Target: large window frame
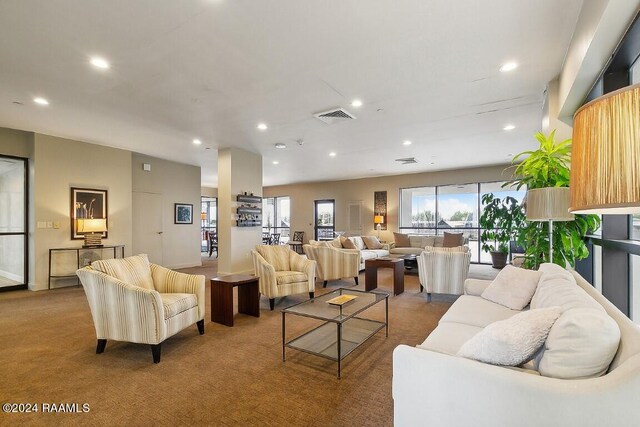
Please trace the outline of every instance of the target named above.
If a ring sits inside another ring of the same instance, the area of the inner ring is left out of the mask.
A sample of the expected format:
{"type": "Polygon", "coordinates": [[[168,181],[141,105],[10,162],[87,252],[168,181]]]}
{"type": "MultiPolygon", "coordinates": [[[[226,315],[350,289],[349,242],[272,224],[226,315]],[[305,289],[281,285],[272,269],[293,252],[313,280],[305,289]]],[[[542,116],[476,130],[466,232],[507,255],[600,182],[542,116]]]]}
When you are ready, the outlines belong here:
{"type": "MultiPolygon", "coordinates": [[[[400,232],[413,234],[442,235],[445,231],[454,232],[462,232],[469,240],[469,245],[472,255],[472,263],[491,264],[490,255],[481,250],[480,236],[483,230],[479,224],[479,218],[482,212],[481,197],[487,193],[499,193],[495,191],[484,191],[483,186],[500,186],[506,181],[490,181],[486,182],[475,182],[459,184],[447,184],[432,186],[422,186],[399,188],[399,221],[398,228],[400,232]],[[467,212],[473,217],[458,221],[443,218],[441,208],[441,196],[457,194],[474,194],[468,193],[442,192],[446,187],[469,187],[475,186],[475,207],[473,212],[467,212]],[[433,220],[424,219],[427,225],[421,225],[419,219],[413,222],[413,205],[403,200],[403,191],[415,189],[424,189],[424,193],[428,194],[432,188],[435,201],[433,220]],[[404,223],[405,218],[411,218],[412,222],[410,226],[404,223]],[[412,210],[411,215],[407,215],[403,210],[408,208],[412,210]],[[464,222],[464,224],[451,224],[455,222],[464,222]]],[[[498,192],[519,196],[521,201],[524,197],[526,190],[506,189],[498,192]]],[[[502,197],[502,194],[496,194],[497,197],[502,197]]]]}
{"type": "Polygon", "coordinates": [[[290,196],[275,196],[273,197],[264,197],[262,203],[263,210],[262,217],[262,232],[266,234],[280,234],[280,238],[279,242],[283,244],[290,240],[291,230],[291,200],[290,196]],[[273,207],[273,217],[271,218],[267,208],[270,203],[273,207]],[[288,205],[288,214],[282,211],[287,211],[284,207],[286,201],[288,205]],[[288,226],[280,225],[276,222],[280,219],[280,224],[287,223],[288,219],[288,226]]]}

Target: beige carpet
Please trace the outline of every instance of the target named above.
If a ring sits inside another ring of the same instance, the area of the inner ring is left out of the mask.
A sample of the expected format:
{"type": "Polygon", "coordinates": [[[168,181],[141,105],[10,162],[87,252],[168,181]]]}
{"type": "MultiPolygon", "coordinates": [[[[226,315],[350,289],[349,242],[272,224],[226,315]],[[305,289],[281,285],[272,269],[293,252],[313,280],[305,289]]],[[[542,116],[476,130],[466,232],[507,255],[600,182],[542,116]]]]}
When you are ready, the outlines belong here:
{"type": "MultiPolygon", "coordinates": [[[[336,362],[288,349],[286,363],[281,360],[281,315],[277,310],[304,299],[305,294],[276,300],[276,311],[269,311],[267,299],[261,299],[261,318],[236,315],[234,328],[210,323],[209,289],[207,285],[206,335],[198,336],[195,325],[164,342],[161,364],[153,365],[149,346],[109,341],[104,354],[95,355],[95,333],[83,289],[74,287],[40,292],[19,291],[0,293],[0,394],[2,402],[89,403],[91,412],[79,414],[0,414],[0,425],[255,425],[334,426],[357,425],[383,426],[393,424],[393,403],[391,395],[392,351],[399,344],[415,345],[423,341],[449,306],[453,298],[436,296],[433,302],[427,304],[426,295],[419,293],[417,275],[411,274],[405,276],[405,293],[389,300],[390,327],[388,339],[381,331],[343,361],[342,379],[336,379],[336,362]]],[[[287,318],[287,337],[304,332],[319,323],[310,319],[292,316],[287,318]]],[[[209,278],[216,273],[216,262],[204,257],[205,267],[184,270],[205,273],[209,278]]],[[[379,290],[391,292],[391,271],[380,270],[379,290]]],[[[384,319],[384,304],[368,312],[372,318],[384,319]]],[[[353,281],[330,282],[327,290],[353,285],[353,281]]],[[[364,277],[361,273],[359,289],[363,288],[364,277]]],[[[325,292],[318,283],[317,293],[325,292]]]]}

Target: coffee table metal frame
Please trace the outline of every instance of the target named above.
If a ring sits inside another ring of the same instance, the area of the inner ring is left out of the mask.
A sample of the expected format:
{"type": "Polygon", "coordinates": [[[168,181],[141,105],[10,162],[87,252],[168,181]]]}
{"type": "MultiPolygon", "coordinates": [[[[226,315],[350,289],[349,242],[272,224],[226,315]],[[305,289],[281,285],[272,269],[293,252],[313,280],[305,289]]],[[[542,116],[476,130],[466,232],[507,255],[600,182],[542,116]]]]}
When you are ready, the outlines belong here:
{"type": "Polygon", "coordinates": [[[360,291],[351,289],[339,288],[339,289],[309,300],[296,304],[281,310],[282,316],[282,361],[286,361],[286,347],[318,356],[337,362],[337,378],[341,378],[341,361],[363,343],[385,327],[385,337],[388,337],[388,301],[389,295],[385,293],[360,291]],[[286,314],[292,314],[324,321],[322,325],[286,341],[286,314]],[[360,317],[357,315],[385,300],[385,322],[360,317]],[[330,305],[325,301],[345,294],[359,297],[341,307],[330,305]]]}

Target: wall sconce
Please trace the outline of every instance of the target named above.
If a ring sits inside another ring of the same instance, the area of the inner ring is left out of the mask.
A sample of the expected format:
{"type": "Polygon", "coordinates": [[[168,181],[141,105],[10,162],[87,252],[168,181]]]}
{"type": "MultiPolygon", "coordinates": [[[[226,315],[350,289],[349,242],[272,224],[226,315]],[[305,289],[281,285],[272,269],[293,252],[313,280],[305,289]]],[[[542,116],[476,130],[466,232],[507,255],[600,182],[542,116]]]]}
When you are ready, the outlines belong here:
{"type": "Polygon", "coordinates": [[[640,213],[640,85],[634,85],[605,95],[586,104],[578,110],[574,116],[571,169],[570,181],[571,185],[570,211],[576,213],[629,214],[640,213]]]}
{"type": "Polygon", "coordinates": [[[106,219],[77,219],[77,232],[80,234],[84,234],[84,243],[83,248],[95,248],[103,246],[101,241],[102,237],[102,233],[108,231],[107,228],[106,219]]]}

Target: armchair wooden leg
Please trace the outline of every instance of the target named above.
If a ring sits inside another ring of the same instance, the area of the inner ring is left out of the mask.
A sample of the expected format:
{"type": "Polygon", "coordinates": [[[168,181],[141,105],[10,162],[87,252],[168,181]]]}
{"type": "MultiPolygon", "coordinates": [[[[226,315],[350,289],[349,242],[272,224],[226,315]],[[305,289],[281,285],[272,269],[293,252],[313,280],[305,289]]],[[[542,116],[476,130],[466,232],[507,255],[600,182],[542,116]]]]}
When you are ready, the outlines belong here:
{"type": "Polygon", "coordinates": [[[105,339],[98,339],[97,341],[96,354],[100,354],[104,352],[107,342],[107,340],[105,339]]]}
{"type": "Polygon", "coordinates": [[[158,344],[152,345],[151,346],[152,354],[153,358],[153,362],[156,364],[160,362],[161,356],[161,343],[158,344]]]}
{"type": "Polygon", "coordinates": [[[197,321],[196,323],[198,330],[199,334],[202,335],[203,335],[205,331],[204,328],[204,319],[197,321]]]}
{"type": "Polygon", "coordinates": [[[358,276],[355,276],[354,279],[356,286],[357,286],[359,285],[358,276]]]}
{"type": "Polygon", "coordinates": [[[309,295],[310,299],[313,299],[315,295],[315,292],[309,292],[309,295]]]}
{"type": "Polygon", "coordinates": [[[326,279],[323,283],[323,288],[326,288],[327,284],[328,281],[326,279]]]}
{"type": "Polygon", "coordinates": [[[270,298],[269,300],[270,310],[272,311],[274,310],[275,302],[275,298],[270,298]]]}

